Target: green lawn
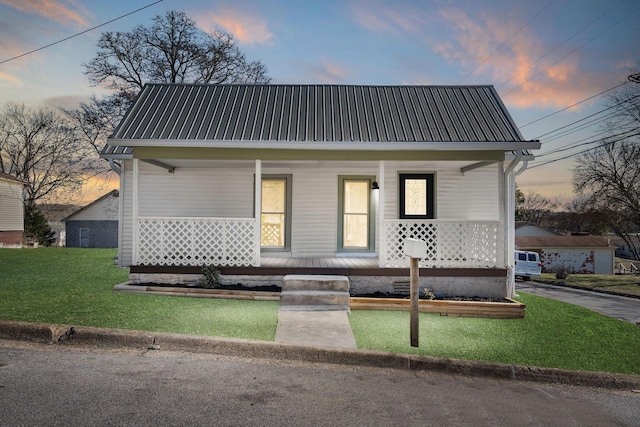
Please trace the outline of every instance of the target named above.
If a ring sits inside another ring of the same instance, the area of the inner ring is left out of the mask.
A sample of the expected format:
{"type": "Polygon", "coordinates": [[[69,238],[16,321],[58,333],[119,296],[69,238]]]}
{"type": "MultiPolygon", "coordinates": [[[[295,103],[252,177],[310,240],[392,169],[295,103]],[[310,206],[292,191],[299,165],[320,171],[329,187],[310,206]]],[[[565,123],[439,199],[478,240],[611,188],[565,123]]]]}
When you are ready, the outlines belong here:
{"type": "Polygon", "coordinates": [[[277,321],[278,302],[265,301],[243,301],[128,294],[113,291],[113,285],[127,281],[128,270],[112,265],[116,250],[58,248],[41,248],[37,249],[0,249],[0,319],[11,320],[180,333],[263,340],[274,340],[277,321]]]}
{"type": "Polygon", "coordinates": [[[521,301],[527,305],[525,319],[488,319],[453,317],[442,317],[437,314],[420,313],[420,348],[410,347],[409,324],[409,312],[351,311],[351,323],[359,348],[442,357],[569,369],[636,374],[640,374],[640,328],[629,323],[607,317],[583,308],[519,292],[521,301]]]}
{"type": "MultiPolygon", "coordinates": [[[[34,249],[0,249],[0,319],[167,332],[263,340],[274,340],[277,322],[278,302],[174,297],[120,293],[113,291],[113,285],[127,280],[127,271],[113,265],[114,250],[55,248],[34,249]]],[[[525,319],[506,320],[445,317],[427,313],[420,314],[420,348],[409,346],[409,313],[388,311],[352,311],[350,321],[359,348],[444,357],[571,369],[640,374],[640,328],[631,324],[606,317],[582,308],[521,293],[521,299],[527,306],[525,319]]]]}
{"type": "Polygon", "coordinates": [[[567,279],[562,280],[556,279],[554,273],[543,273],[542,277],[532,279],[542,283],[573,286],[588,289],[593,289],[625,294],[636,295],[640,296],[640,276],[632,275],[607,275],[585,274],[570,274],[567,279]]]}

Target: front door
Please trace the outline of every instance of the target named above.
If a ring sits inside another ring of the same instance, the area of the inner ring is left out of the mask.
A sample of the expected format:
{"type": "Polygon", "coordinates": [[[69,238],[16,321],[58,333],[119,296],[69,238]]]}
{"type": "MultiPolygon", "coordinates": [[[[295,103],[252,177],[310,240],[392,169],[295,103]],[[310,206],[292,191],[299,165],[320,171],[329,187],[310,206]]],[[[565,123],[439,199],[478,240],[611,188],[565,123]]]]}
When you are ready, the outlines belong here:
{"type": "Polygon", "coordinates": [[[371,197],[373,177],[340,177],[339,198],[340,215],[339,220],[339,251],[346,252],[368,252],[374,250],[374,221],[372,217],[372,201],[371,197]]]}

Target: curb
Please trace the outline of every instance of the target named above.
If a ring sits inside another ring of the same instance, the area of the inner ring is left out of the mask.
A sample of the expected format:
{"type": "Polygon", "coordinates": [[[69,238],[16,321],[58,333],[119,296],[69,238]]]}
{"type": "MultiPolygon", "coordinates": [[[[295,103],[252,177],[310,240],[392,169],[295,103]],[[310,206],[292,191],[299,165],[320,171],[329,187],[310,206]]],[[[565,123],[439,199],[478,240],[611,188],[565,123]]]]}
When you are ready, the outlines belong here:
{"type": "Polygon", "coordinates": [[[261,341],[127,330],[7,321],[0,321],[0,339],[29,341],[72,346],[94,346],[100,348],[125,348],[145,350],[183,351],[239,357],[335,364],[436,372],[457,375],[582,386],[615,389],[640,390],[640,376],[569,370],[461,360],[367,350],[356,350],[325,347],[312,347],[261,341]]]}

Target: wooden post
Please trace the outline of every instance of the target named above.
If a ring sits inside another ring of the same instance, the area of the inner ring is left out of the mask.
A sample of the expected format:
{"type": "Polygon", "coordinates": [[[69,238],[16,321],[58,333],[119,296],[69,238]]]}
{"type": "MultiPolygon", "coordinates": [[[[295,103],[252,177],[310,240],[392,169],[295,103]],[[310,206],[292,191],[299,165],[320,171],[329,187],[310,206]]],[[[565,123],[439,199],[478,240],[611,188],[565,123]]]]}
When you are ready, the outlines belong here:
{"type": "Polygon", "coordinates": [[[419,258],[410,257],[410,298],[411,302],[410,315],[410,341],[412,347],[419,347],[419,279],[419,258]]]}
{"type": "Polygon", "coordinates": [[[426,258],[427,247],[425,241],[411,238],[407,238],[404,242],[404,254],[410,258],[410,339],[412,347],[419,347],[419,258],[426,258]]]}

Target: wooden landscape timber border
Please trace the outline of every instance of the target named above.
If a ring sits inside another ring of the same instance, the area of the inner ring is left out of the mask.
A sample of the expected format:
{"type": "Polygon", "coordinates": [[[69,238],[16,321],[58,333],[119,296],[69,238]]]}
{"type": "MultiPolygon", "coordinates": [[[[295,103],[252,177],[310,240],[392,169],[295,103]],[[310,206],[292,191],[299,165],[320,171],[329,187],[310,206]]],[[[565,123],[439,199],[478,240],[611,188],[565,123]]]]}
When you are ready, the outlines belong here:
{"type": "MultiPolygon", "coordinates": [[[[468,301],[438,300],[419,300],[419,312],[439,313],[444,316],[507,319],[524,318],[526,305],[511,299],[506,299],[510,302],[490,302],[468,301]]],[[[162,286],[138,285],[127,282],[115,286],[115,290],[124,292],[161,295],[207,298],[213,298],[268,301],[280,301],[280,292],[233,290],[162,286]]],[[[350,297],[350,306],[351,310],[383,310],[410,311],[410,300],[403,298],[388,298],[350,297]]]]}
{"type": "MultiPolygon", "coordinates": [[[[439,300],[419,300],[419,312],[439,313],[442,315],[458,317],[473,317],[507,319],[514,318],[524,318],[526,305],[511,299],[506,300],[510,302],[491,302],[469,301],[439,300]]],[[[410,299],[385,298],[352,297],[350,300],[350,308],[353,310],[389,310],[410,311],[410,299]]]]}

